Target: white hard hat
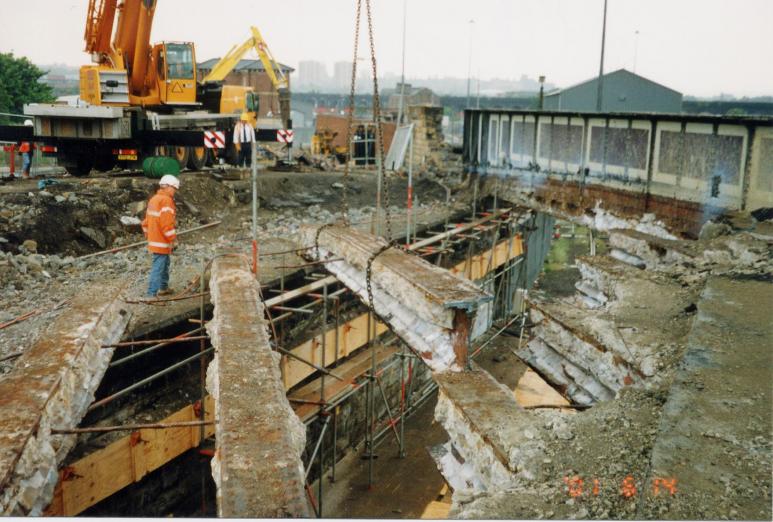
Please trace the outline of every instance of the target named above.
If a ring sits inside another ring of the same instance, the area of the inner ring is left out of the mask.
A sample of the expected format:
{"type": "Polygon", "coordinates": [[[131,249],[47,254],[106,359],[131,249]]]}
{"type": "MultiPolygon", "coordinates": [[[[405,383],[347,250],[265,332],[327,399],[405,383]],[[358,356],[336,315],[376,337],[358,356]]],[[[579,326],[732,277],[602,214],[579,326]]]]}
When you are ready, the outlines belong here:
{"type": "Polygon", "coordinates": [[[171,186],[179,190],[180,186],[180,180],[175,176],[171,175],[167,175],[162,176],[159,182],[159,186],[171,186]]]}
{"type": "Polygon", "coordinates": [[[26,119],[24,122],[24,126],[34,126],[33,121],[30,119],[26,119]]]}

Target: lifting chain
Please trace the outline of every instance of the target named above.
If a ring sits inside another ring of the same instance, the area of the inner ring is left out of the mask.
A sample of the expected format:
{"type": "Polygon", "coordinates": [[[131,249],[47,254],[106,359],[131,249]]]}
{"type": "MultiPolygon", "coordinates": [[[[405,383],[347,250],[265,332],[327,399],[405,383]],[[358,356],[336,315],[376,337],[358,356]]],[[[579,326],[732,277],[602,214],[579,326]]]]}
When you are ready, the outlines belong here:
{"type": "MultiPolygon", "coordinates": [[[[368,28],[368,35],[370,48],[371,68],[374,89],[373,94],[373,118],[376,129],[377,153],[377,166],[383,174],[384,162],[384,149],[380,99],[375,48],[371,0],[365,0],[368,28]]],[[[366,282],[369,308],[374,317],[378,317],[397,335],[391,327],[388,322],[379,317],[375,310],[372,286],[372,264],[377,257],[390,248],[395,247],[403,249],[402,245],[398,245],[392,238],[392,231],[389,190],[389,180],[384,172],[383,179],[384,203],[386,214],[386,238],[388,243],[382,246],[368,258],[366,269],[366,282]]],[[[354,111],[356,70],[356,65],[358,54],[358,43],[360,27],[362,0],[357,0],[357,9],[355,23],[355,40],[347,131],[347,144],[351,152],[352,146],[351,142],[352,136],[351,130],[354,111]]],[[[344,183],[344,210],[346,223],[348,224],[348,210],[346,194],[346,183],[344,183]]],[[[344,172],[345,181],[349,173],[349,161],[347,161],[344,172]]],[[[317,243],[321,231],[324,226],[317,230],[317,243]]]]}
{"type": "Polygon", "coordinates": [[[335,225],[335,223],[327,223],[320,226],[316,231],[315,236],[315,240],[314,251],[318,260],[321,260],[319,249],[319,241],[320,235],[323,229],[331,227],[335,225]]]}
{"type": "Polygon", "coordinates": [[[349,217],[348,190],[348,181],[350,170],[350,163],[352,147],[352,128],[355,109],[355,90],[359,44],[360,26],[362,0],[357,0],[356,7],[354,46],[352,65],[352,70],[348,111],[347,120],[347,126],[346,145],[348,149],[346,155],[347,159],[345,165],[343,179],[343,198],[342,216],[344,224],[348,226],[350,224],[349,217]]]}
{"type": "MultiPolygon", "coordinates": [[[[372,74],[374,88],[373,97],[373,117],[376,128],[377,152],[377,168],[383,173],[383,181],[384,203],[386,214],[386,237],[387,241],[392,242],[392,233],[390,203],[389,188],[389,180],[384,171],[384,148],[381,115],[381,108],[378,79],[373,26],[373,20],[371,6],[371,0],[365,0],[368,23],[368,31],[370,47],[372,74]]],[[[376,212],[381,212],[378,208],[376,212]]]]}
{"type": "Polygon", "coordinates": [[[369,302],[368,303],[370,310],[374,316],[379,317],[375,310],[372,287],[372,265],[375,259],[384,252],[389,249],[394,245],[391,241],[385,245],[381,246],[376,252],[369,257],[366,267],[366,282],[369,302]]]}

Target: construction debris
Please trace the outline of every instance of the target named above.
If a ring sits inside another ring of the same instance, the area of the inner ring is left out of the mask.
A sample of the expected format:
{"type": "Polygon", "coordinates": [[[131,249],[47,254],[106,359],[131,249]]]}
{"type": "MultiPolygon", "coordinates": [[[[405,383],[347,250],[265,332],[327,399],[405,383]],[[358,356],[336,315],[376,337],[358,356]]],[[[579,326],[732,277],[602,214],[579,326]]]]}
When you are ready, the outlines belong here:
{"type": "Polygon", "coordinates": [[[81,296],[73,301],[36,344],[23,353],[18,360],[17,370],[0,380],[0,416],[3,420],[3,429],[0,436],[0,512],[4,515],[26,515],[39,516],[51,500],[58,477],[58,466],[75,443],[75,437],[51,433],[53,428],[75,428],[85,414],[112,356],[112,349],[100,349],[102,345],[116,342],[121,337],[130,317],[129,310],[117,299],[126,283],[119,281],[114,283],[105,282],[83,289],[81,296]]]}

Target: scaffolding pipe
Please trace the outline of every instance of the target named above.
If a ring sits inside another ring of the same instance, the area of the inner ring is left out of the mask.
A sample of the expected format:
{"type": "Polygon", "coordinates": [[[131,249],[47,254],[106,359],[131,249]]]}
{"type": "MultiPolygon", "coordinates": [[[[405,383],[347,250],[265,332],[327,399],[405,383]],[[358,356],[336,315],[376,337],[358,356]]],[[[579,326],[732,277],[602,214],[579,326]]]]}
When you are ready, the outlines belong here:
{"type": "Polygon", "coordinates": [[[401,444],[400,436],[395,426],[397,421],[397,420],[393,418],[389,404],[380,379],[376,376],[376,382],[378,386],[379,390],[384,401],[388,419],[388,424],[392,429],[399,445],[401,444]]]}
{"type": "MultiPolygon", "coordinates": [[[[108,368],[111,368],[119,366],[149,353],[151,353],[169,344],[168,342],[162,342],[162,343],[155,345],[145,349],[112,362],[108,366],[108,368]]],[[[183,336],[189,336],[195,333],[197,333],[203,330],[201,327],[180,335],[183,336]]],[[[185,340],[191,340],[189,338],[185,340]]]]}
{"type": "Polygon", "coordinates": [[[337,454],[337,447],[338,413],[337,407],[333,413],[333,444],[332,467],[332,473],[330,479],[332,483],[335,483],[335,477],[337,454]]]}
{"type": "MultiPolygon", "coordinates": [[[[76,261],[82,260],[106,254],[113,253],[129,249],[147,245],[147,241],[142,241],[127,245],[90,254],[76,258],[76,261]]],[[[221,221],[217,221],[190,229],[178,232],[177,237],[190,233],[213,227],[221,224],[221,221]]]]}
{"type": "Polygon", "coordinates": [[[166,339],[145,340],[121,342],[112,344],[102,345],[101,348],[117,348],[132,347],[138,345],[148,345],[161,344],[165,345],[200,340],[209,339],[209,335],[204,335],[202,336],[195,336],[182,338],[178,337],[166,339]]]}
{"type": "Polygon", "coordinates": [[[313,463],[320,448],[321,443],[331,417],[327,417],[324,422],[322,428],[320,436],[314,449],[310,459],[309,460],[309,465],[305,471],[305,478],[307,479],[313,465],[313,463]]]}
{"type": "Polygon", "coordinates": [[[134,424],[117,426],[97,426],[81,428],[65,428],[61,429],[53,428],[50,430],[52,434],[74,434],[97,433],[105,433],[119,431],[133,431],[145,429],[170,429],[186,427],[200,427],[203,429],[209,425],[214,425],[215,421],[180,421],[182,422],[162,423],[134,424]]]}
{"type": "MultiPolygon", "coordinates": [[[[327,323],[328,301],[327,297],[328,293],[328,285],[323,286],[323,312],[321,316],[322,331],[321,335],[322,339],[321,344],[321,366],[326,367],[326,329],[327,323]]],[[[320,437],[319,469],[318,488],[318,514],[320,518],[322,517],[323,501],[323,487],[324,465],[324,429],[320,437]]],[[[325,394],[325,376],[323,372],[320,378],[320,402],[326,401],[325,394]]],[[[323,406],[320,405],[318,415],[323,415],[323,406]]],[[[326,417],[326,426],[330,419],[330,417],[326,417]]],[[[333,443],[336,443],[334,439],[333,443]]]]}
{"type": "Polygon", "coordinates": [[[368,406],[370,413],[368,417],[368,434],[369,438],[368,453],[368,487],[371,488],[373,483],[373,469],[374,451],[373,438],[374,434],[375,418],[374,384],[376,365],[375,350],[373,346],[373,342],[375,335],[375,318],[372,312],[369,312],[368,319],[368,345],[371,352],[371,369],[368,375],[368,392],[367,396],[368,406]]]}
{"type": "Polygon", "coordinates": [[[404,435],[405,431],[405,419],[404,415],[405,409],[406,387],[405,376],[405,362],[406,350],[404,342],[401,347],[400,362],[400,380],[401,384],[400,389],[400,424],[399,451],[398,455],[401,459],[405,457],[404,435]]]}
{"type": "MultiPolygon", "coordinates": [[[[206,347],[203,337],[200,341],[199,351],[200,355],[200,417],[202,421],[205,419],[206,410],[206,373],[207,367],[206,358],[204,354],[206,347]]],[[[200,289],[201,297],[199,305],[199,311],[201,324],[203,325],[205,320],[205,302],[204,297],[205,285],[206,263],[202,261],[200,281],[200,289]]],[[[200,431],[200,445],[205,439],[205,429],[203,424],[200,431]]],[[[202,497],[204,498],[204,490],[205,486],[202,481],[202,497]]]]}
{"type": "Polygon", "coordinates": [[[103,406],[129,393],[134,390],[159,378],[173,371],[178,368],[196,360],[201,357],[214,351],[214,348],[209,348],[202,353],[198,353],[191,357],[185,359],[130,386],[91,404],[87,410],[87,412],[92,411],[101,406],[103,406]]]}

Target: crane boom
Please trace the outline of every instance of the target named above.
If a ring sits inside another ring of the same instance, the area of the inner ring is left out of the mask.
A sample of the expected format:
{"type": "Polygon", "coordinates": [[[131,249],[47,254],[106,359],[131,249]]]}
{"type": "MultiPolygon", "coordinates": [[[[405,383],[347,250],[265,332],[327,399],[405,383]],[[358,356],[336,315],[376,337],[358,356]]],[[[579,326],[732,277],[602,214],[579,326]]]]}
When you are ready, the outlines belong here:
{"type": "Polygon", "coordinates": [[[86,43],[85,51],[92,54],[98,54],[100,61],[112,51],[110,46],[113,26],[117,7],[117,0],[89,0],[86,28],[84,36],[86,43]]]}

